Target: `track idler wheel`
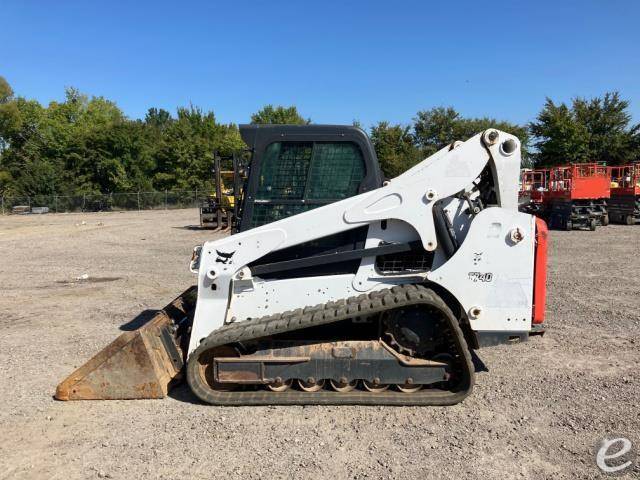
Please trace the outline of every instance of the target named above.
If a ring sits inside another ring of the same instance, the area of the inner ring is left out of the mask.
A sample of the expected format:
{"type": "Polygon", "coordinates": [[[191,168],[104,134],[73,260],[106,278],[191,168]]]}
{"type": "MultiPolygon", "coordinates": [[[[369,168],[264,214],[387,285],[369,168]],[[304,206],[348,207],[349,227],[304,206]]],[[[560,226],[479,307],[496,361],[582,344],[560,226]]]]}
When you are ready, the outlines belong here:
{"type": "Polygon", "coordinates": [[[239,357],[238,352],[233,348],[229,346],[219,346],[209,351],[206,355],[202,355],[198,360],[198,372],[202,380],[212,389],[218,391],[232,391],[238,388],[237,384],[229,383],[221,383],[216,381],[214,377],[214,358],[225,357],[239,357]]]}

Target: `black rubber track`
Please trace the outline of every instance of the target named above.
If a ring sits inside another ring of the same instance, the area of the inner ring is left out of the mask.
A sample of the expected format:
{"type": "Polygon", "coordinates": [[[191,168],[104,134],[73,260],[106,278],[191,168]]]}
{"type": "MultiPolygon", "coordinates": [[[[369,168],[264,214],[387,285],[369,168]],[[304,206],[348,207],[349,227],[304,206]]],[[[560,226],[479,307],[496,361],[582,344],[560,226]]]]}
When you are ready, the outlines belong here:
{"type": "Polygon", "coordinates": [[[461,402],[471,393],[474,383],[474,370],[470,353],[457,319],[442,299],[433,291],[421,285],[404,285],[320,305],[226,325],[211,333],[190,356],[187,366],[187,380],[194,394],[205,403],[230,406],[257,405],[424,405],[451,405],[461,402]],[[374,314],[392,309],[421,304],[434,306],[444,312],[452,333],[452,340],[463,364],[460,379],[453,391],[431,388],[408,394],[389,390],[377,393],[355,390],[345,393],[324,390],[312,393],[290,389],[284,392],[274,392],[266,390],[252,391],[219,391],[211,389],[201,376],[198,358],[204,353],[214,347],[265,337],[285,332],[346,320],[357,316],[374,314]]]}

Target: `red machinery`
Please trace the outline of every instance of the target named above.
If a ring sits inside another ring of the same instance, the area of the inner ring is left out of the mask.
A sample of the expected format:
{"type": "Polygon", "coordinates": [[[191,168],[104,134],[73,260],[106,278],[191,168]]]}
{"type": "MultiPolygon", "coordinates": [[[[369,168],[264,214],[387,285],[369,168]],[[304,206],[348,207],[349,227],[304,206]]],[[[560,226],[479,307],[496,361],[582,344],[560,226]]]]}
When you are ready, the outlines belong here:
{"type": "Polygon", "coordinates": [[[567,166],[561,166],[550,168],[549,189],[549,198],[558,198],[572,200],[584,200],[605,199],[610,197],[610,179],[606,165],[591,163],[584,164],[574,164],[567,166]]]}
{"type": "Polygon", "coordinates": [[[598,224],[606,226],[609,222],[609,217],[607,211],[607,202],[610,196],[610,176],[607,166],[595,163],[585,163],[554,167],[547,169],[523,170],[521,177],[520,196],[520,209],[525,212],[537,215],[545,219],[551,227],[569,230],[583,227],[594,230],[598,224]]]}
{"type": "Polygon", "coordinates": [[[632,225],[636,223],[640,218],[640,163],[609,167],[609,173],[611,189],[611,198],[609,202],[609,215],[612,221],[632,225]]]}
{"type": "Polygon", "coordinates": [[[542,216],[544,205],[544,196],[548,189],[548,169],[535,169],[537,170],[523,169],[521,175],[519,197],[520,210],[526,213],[542,216]]]}
{"type": "Polygon", "coordinates": [[[570,230],[576,227],[586,227],[593,231],[598,224],[603,225],[608,225],[607,201],[610,196],[610,176],[607,168],[604,164],[590,163],[553,167],[549,170],[548,191],[545,195],[545,206],[550,226],[570,230]]]}

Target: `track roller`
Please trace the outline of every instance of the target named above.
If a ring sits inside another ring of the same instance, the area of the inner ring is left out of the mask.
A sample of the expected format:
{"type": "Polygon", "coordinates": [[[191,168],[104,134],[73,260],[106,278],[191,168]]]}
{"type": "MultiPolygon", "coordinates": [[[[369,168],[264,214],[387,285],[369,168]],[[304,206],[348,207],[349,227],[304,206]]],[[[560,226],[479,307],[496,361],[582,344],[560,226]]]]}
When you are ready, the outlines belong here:
{"type": "Polygon", "coordinates": [[[354,390],[358,384],[358,380],[354,380],[350,382],[347,381],[347,379],[340,379],[342,380],[337,382],[331,378],[330,383],[331,387],[337,392],[345,393],[354,390]]]}
{"type": "Polygon", "coordinates": [[[317,380],[312,378],[308,378],[305,382],[305,380],[298,379],[298,385],[300,389],[306,392],[317,392],[323,389],[325,383],[325,379],[317,380]]]}
{"type": "Polygon", "coordinates": [[[410,383],[406,383],[401,385],[400,384],[396,385],[397,389],[401,392],[406,393],[414,393],[422,389],[422,385],[417,385],[410,383]]]}
{"type": "Polygon", "coordinates": [[[362,383],[364,389],[368,391],[373,393],[386,391],[389,387],[389,385],[377,383],[370,382],[366,380],[363,380],[362,383]]]}
{"type": "Polygon", "coordinates": [[[289,389],[293,383],[293,380],[291,379],[284,381],[281,379],[276,379],[276,381],[267,385],[268,389],[274,392],[283,392],[289,389]]]}

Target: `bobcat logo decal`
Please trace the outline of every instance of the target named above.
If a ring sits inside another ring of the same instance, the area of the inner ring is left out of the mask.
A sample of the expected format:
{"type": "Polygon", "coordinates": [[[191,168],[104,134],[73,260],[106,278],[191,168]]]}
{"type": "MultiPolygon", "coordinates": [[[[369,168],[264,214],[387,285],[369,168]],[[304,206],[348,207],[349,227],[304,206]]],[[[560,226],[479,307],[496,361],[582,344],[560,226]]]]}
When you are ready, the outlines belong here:
{"type": "Polygon", "coordinates": [[[229,253],[221,252],[217,250],[216,251],[217,256],[216,261],[216,263],[228,264],[232,263],[232,258],[235,253],[235,251],[229,253]]]}

